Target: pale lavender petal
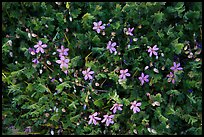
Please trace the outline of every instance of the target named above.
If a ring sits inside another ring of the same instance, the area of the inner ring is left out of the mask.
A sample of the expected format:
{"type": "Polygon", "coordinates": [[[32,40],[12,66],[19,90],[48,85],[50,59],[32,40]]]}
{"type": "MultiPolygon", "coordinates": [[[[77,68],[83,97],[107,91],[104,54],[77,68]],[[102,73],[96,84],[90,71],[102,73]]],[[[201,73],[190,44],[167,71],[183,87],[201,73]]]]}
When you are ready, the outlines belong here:
{"type": "Polygon", "coordinates": [[[120,70],[120,73],[123,74],[124,72],[124,70],[120,70]]]}
{"type": "Polygon", "coordinates": [[[94,26],[97,26],[98,25],[97,22],[93,22],[94,26]]]}
{"type": "Polygon", "coordinates": [[[100,122],[104,123],[106,120],[106,118],[105,118],[100,122]]]}
{"type": "Polygon", "coordinates": [[[63,56],[62,55],[60,59],[62,60],[65,60],[65,57],[63,56]]]}
{"type": "Polygon", "coordinates": [[[95,30],[99,28],[96,26],[93,27],[94,31],[95,30]]]}
{"type": "Polygon", "coordinates": [[[149,55],[151,58],[152,54],[152,50],[149,55]]]}
{"type": "Polygon", "coordinates": [[[177,70],[184,70],[182,69],[184,68],[181,67],[177,68],[177,70]]]}
{"type": "Polygon", "coordinates": [[[133,105],[129,108],[132,109],[133,109],[134,106],[133,105]]]}
{"type": "Polygon", "coordinates": [[[86,74],[86,70],[82,71],[82,74],[85,75],[86,74]]]}
{"type": "Polygon", "coordinates": [[[153,53],[156,57],[158,55],[157,52],[153,51],[153,53]]]}
{"type": "Polygon", "coordinates": [[[56,63],[61,64],[62,63],[61,60],[57,60],[56,63]]]}
{"type": "Polygon", "coordinates": [[[116,113],[117,108],[115,107],[114,106],[113,113],[116,113]]]}
{"type": "Polygon", "coordinates": [[[148,52],[149,52],[153,51],[151,49],[151,46],[148,50],[148,52]]]}
{"type": "Polygon", "coordinates": [[[98,117],[94,117],[95,118],[93,119],[100,120],[102,119],[98,117]]]}
{"type": "Polygon", "coordinates": [[[84,78],[86,81],[88,78],[88,76],[86,74],[84,78]]]}
{"type": "Polygon", "coordinates": [[[69,59],[65,59],[65,63],[69,63],[69,59]]]}
{"type": "Polygon", "coordinates": [[[128,71],[128,69],[125,69],[124,72],[127,73],[128,71]]]}
{"type": "Polygon", "coordinates": [[[143,78],[147,79],[149,76],[150,75],[147,75],[143,78]]]}
{"type": "Polygon", "coordinates": [[[62,52],[61,49],[57,49],[58,52],[62,52]]]}
{"type": "Polygon", "coordinates": [[[96,112],[92,115],[94,116],[97,116],[98,112],[96,112]]]}
{"type": "Polygon", "coordinates": [[[94,78],[90,75],[88,75],[88,76],[90,80],[94,78]]]}
{"type": "Polygon", "coordinates": [[[87,70],[87,74],[90,70],[90,69],[89,67],[87,70]]]}
{"type": "Polygon", "coordinates": [[[141,85],[145,84],[144,83],[144,80],[141,80],[141,85]]]}
{"type": "Polygon", "coordinates": [[[98,24],[100,27],[102,23],[102,21],[99,21],[98,24]]]}
{"type": "Polygon", "coordinates": [[[169,69],[174,70],[175,70],[175,67],[173,66],[169,69]]]}
{"type": "Polygon", "coordinates": [[[114,44],[113,42],[111,46],[114,46],[112,47],[116,46],[116,42],[114,42],[114,44]]]}
{"type": "Polygon", "coordinates": [[[44,49],[42,48],[40,48],[41,53],[44,53],[44,49]]]}
{"type": "Polygon", "coordinates": [[[39,53],[40,49],[41,48],[37,48],[36,51],[36,53],[39,53]]]}
{"type": "Polygon", "coordinates": [[[180,65],[180,63],[179,63],[175,66],[179,67],[180,65]]]}
{"type": "Polygon", "coordinates": [[[105,29],[105,26],[100,26],[100,29],[105,29]]]}
{"type": "Polygon", "coordinates": [[[175,79],[172,79],[172,83],[174,84],[175,83],[175,79]]]}
{"type": "Polygon", "coordinates": [[[108,117],[113,118],[114,118],[114,115],[111,115],[108,117]]]}
{"type": "Polygon", "coordinates": [[[111,49],[112,51],[116,51],[116,50],[113,46],[111,49]]]}
{"type": "Polygon", "coordinates": [[[97,123],[97,122],[94,118],[93,121],[94,125],[98,124],[97,123]]]}
{"type": "Polygon", "coordinates": [[[42,41],[40,41],[39,40],[38,45],[42,45],[42,41]]]}
{"type": "Polygon", "coordinates": [[[97,33],[100,33],[100,29],[97,29],[97,33]]]}
{"type": "Polygon", "coordinates": [[[94,74],[94,71],[90,71],[89,74],[94,74]]]}
{"type": "Polygon", "coordinates": [[[45,44],[43,44],[42,47],[45,48],[48,46],[45,44]]]}
{"type": "Polygon", "coordinates": [[[130,31],[132,32],[134,30],[134,26],[130,31]]]}
{"type": "Polygon", "coordinates": [[[122,108],[120,107],[118,107],[118,110],[122,110],[122,108]]]}
{"type": "Polygon", "coordinates": [[[91,124],[93,120],[91,117],[88,123],[89,124],[91,124]]]}
{"type": "Polygon", "coordinates": [[[174,67],[178,66],[176,64],[176,62],[173,62],[174,67]]]}
{"type": "Polygon", "coordinates": [[[135,105],[137,106],[141,106],[141,102],[139,102],[135,105]]]}
{"type": "Polygon", "coordinates": [[[109,126],[110,123],[108,119],[106,122],[106,126],[109,126]]]}
{"type": "Polygon", "coordinates": [[[130,73],[127,73],[124,75],[129,76],[130,76],[130,73]]]}
{"type": "Polygon", "coordinates": [[[38,45],[34,45],[35,48],[38,48],[40,46],[38,45]]]}

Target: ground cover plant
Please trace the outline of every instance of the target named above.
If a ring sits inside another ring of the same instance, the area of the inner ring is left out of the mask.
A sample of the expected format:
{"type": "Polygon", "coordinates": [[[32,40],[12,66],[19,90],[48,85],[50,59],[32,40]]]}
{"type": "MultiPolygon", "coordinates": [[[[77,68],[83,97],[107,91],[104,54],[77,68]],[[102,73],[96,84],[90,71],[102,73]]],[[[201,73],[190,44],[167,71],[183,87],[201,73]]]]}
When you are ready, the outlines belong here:
{"type": "Polygon", "coordinates": [[[202,133],[202,73],[201,69],[202,61],[202,2],[197,2],[2,2],[2,9],[2,130],[2,134],[50,134],[55,135],[59,134],[90,135],[106,134],[115,135],[171,135],[186,134],[197,135],[202,133]]]}

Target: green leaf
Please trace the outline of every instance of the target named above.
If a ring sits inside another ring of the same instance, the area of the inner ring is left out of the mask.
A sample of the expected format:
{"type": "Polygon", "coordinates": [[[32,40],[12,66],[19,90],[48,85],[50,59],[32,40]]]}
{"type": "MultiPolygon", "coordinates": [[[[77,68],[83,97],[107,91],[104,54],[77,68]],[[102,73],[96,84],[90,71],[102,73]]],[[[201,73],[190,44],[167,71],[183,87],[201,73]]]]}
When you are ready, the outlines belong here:
{"type": "Polygon", "coordinates": [[[65,87],[68,88],[66,87],[71,88],[70,84],[68,82],[64,82],[56,86],[56,90],[61,92],[65,87]]]}
{"type": "Polygon", "coordinates": [[[104,105],[103,100],[101,99],[97,99],[99,100],[94,101],[94,105],[98,106],[99,107],[105,106],[104,105]]]}
{"type": "Polygon", "coordinates": [[[52,121],[58,122],[60,118],[60,115],[59,114],[55,114],[49,119],[52,121]]]}
{"type": "Polygon", "coordinates": [[[80,114],[77,115],[70,118],[70,121],[75,123],[79,121],[77,120],[81,117],[80,114]]]}
{"type": "Polygon", "coordinates": [[[170,90],[165,93],[168,95],[172,94],[173,95],[177,95],[182,94],[177,90],[170,90]]]}
{"type": "Polygon", "coordinates": [[[157,23],[161,23],[163,19],[164,13],[160,12],[156,13],[154,13],[153,18],[154,18],[154,22],[157,23]]]}
{"type": "Polygon", "coordinates": [[[184,44],[183,43],[179,43],[174,45],[174,49],[176,54],[180,54],[184,46],[184,44]]]}
{"type": "Polygon", "coordinates": [[[101,42],[100,41],[100,39],[96,34],[93,39],[92,38],[93,43],[97,45],[97,43],[101,42]]]}
{"type": "Polygon", "coordinates": [[[66,2],[66,8],[69,9],[70,7],[70,2],[66,2]]]}

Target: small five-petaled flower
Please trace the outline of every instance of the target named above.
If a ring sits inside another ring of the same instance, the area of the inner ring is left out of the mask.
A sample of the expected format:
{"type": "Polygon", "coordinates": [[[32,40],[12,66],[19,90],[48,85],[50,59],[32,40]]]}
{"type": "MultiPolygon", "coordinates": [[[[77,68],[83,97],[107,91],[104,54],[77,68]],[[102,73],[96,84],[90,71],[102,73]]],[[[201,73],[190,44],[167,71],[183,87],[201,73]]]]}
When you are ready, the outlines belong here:
{"type": "Polygon", "coordinates": [[[143,83],[145,82],[149,82],[149,78],[148,80],[149,75],[147,75],[145,76],[143,72],[139,78],[140,82],[141,80],[141,85],[145,84],[143,83]]]}
{"type": "Polygon", "coordinates": [[[68,54],[69,49],[68,48],[64,48],[63,44],[61,47],[61,49],[57,49],[57,50],[59,53],[59,57],[65,56],[69,55],[68,54]]]}
{"type": "Polygon", "coordinates": [[[170,69],[174,71],[175,72],[179,70],[184,70],[182,69],[184,68],[180,67],[180,63],[176,64],[176,62],[173,62],[173,65],[170,69]]]}
{"type": "Polygon", "coordinates": [[[97,33],[100,33],[101,30],[105,29],[105,26],[102,25],[102,21],[99,21],[98,23],[97,22],[93,22],[94,26],[93,29],[97,31],[97,33]],[[102,25],[102,26],[101,25],[102,25]]]}
{"type": "Polygon", "coordinates": [[[130,73],[128,73],[128,69],[124,69],[126,70],[120,70],[120,74],[119,78],[122,79],[126,79],[126,76],[130,76],[130,73]]]}
{"type": "Polygon", "coordinates": [[[170,74],[167,75],[168,79],[168,82],[172,82],[174,85],[175,81],[175,77],[173,73],[171,71],[170,74]]]}
{"type": "Polygon", "coordinates": [[[66,68],[67,70],[68,67],[69,59],[67,59],[63,56],[61,56],[59,61],[58,59],[56,62],[56,63],[60,64],[60,67],[61,69],[66,68]]]}
{"type": "Polygon", "coordinates": [[[158,55],[156,51],[160,49],[156,47],[158,46],[156,45],[154,45],[153,48],[149,47],[148,52],[150,52],[149,56],[151,57],[153,53],[156,57],[158,55]]]}
{"type": "Polygon", "coordinates": [[[121,112],[122,108],[120,108],[124,105],[116,103],[115,103],[111,109],[109,110],[113,110],[113,113],[116,113],[117,110],[120,110],[121,112]]]}
{"type": "Polygon", "coordinates": [[[93,72],[95,71],[90,71],[90,68],[89,68],[86,70],[82,71],[82,72],[84,76],[85,81],[86,80],[89,79],[90,80],[94,78],[90,75],[95,73],[93,72]]]}
{"type": "Polygon", "coordinates": [[[130,28],[129,27],[126,33],[126,35],[134,36],[133,35],[133,33],[132,33],[134,29],[134,26],[132,29],[130,28]]]}
{"type": "Polygon", "coordinates": [[[130,109],[132,109],[134,113],[140,112],[140,110],[139,106],[141,106],[141,102],[133,101],[135,102],[131,102],[131,106],[130,109]]]}
{"type": "Polygon", "coordinates": [[[106,48],[111,52],[109,53],[112,53],[116,51],[115,46],[116,46],[116,42],[111,43],[111,41],[109,41],[106,48]]]}
{"type": "Polygon", "coordinates": [[[109,125],[114,123],[114,121],[112,120],[114,117],[114,115],[109,115],[111,116],[107,115],[102,116],[105,118],[101,121],[102,123],[106,122],[106,126],[110,126],[109,125]]]}
{"type": "Polygon", "coordinates": [[[42,41],[39,41],[36,46],[35,44],[34,46],[36,49],[36,53],[40,53],[38,52],[44,53],[44,49],[42,49],[47,47],[47,45],[46,44],[42,44],[42,41]]]}
{"type": "Polygon", "coordinates": [[[97,120],[101,120],[101,118],[97,117],[98,113],[97,112],[93,113],[95,114],[89,115],[89,119],[90,119],[88,123],[89,124],[93,123],[95,125],[98,123],[97,120]]]}

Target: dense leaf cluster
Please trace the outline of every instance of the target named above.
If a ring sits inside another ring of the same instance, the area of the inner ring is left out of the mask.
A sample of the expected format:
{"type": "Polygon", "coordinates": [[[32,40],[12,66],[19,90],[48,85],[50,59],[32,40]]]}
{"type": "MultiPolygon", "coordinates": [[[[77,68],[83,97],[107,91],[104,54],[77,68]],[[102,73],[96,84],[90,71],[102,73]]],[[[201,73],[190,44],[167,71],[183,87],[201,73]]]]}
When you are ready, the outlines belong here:
{"type": "Polygon", "coordinates": [[[198,2],[80,2],[2,2],[2,124],[2,130],[3,134],[53,134],[109,134],[113,135],[118,134],[160,134],[158,135],[167,134],[201,134],[202,130],[202,73],[201,68],[202,56],[202,4],[198,2]],[[89,116],[95,112],[99,112],[99,117],[103,118],[103,115],[112,113],[110,110],[114,103],[118,103],[123,104],[123,110],[116,113],[114,119],[114,124],[107,126],[100,122],[96,125],[88,124],[89,116]],[[61,45],[69,49],[68,53],[69,63],[67,76],[55,61],[59,59],[57,49],[60,49],[61,45]],[[175,73],[176,77],[175,84],[168,82],[167,77],[174,62],[180,63],[183,70],[175,73]],[[34,47],[39,40],[47,44],[44,54],[31,55],[28,49],[34,47]],[[106,49],[107,43],[111,40],[117,43],[117,54],[112,54],[106,49]],[[99,33],[93,30],[93,22],[102,21],[105,25],[105,29],[99,33]],[[138,113],[134,113],[130,108],[130,103],[134,101],[140,101],[142,104],[138,113]],[[93,80],[85,80],[82,71],[89,68],[94,71],[93,80]],[[155,45],[159,47],[157,59],[155,56],[150,57],[147,49],[155,45]],[[120,70],[128,69],[131,76],[122,81],[119,80],[120,70]],[[149,75],[149,81],[142,86],[139,78],[142,72],[149,75]],[[123,30],[134,27],[133,36],[126,35],[123,30]],[[37,57],[40,62],[36,65],[31,61],[37,57]]]}

